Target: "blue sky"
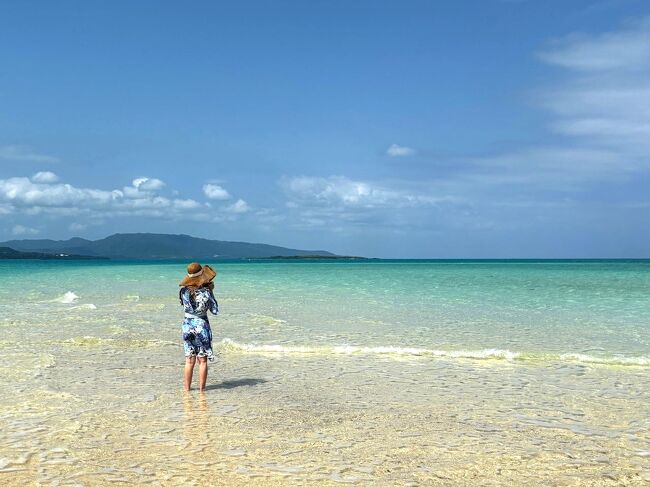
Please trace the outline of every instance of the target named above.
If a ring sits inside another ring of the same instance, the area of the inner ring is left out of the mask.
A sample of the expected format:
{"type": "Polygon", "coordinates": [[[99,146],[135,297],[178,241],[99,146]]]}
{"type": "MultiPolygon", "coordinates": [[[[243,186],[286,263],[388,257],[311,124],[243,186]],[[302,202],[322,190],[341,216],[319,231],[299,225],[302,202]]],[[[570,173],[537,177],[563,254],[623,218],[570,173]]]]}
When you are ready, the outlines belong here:
{"type": "Polygon", "coordinates": [[[57,2],[3,2],[0,11],[0,238],[100,238],[116,232],[150,231],[259,242],[349,254],[386,257],[650,257],[650,4],[637,0],[547,1],[261,1],[257,2],[65,1],[57,2]]]}

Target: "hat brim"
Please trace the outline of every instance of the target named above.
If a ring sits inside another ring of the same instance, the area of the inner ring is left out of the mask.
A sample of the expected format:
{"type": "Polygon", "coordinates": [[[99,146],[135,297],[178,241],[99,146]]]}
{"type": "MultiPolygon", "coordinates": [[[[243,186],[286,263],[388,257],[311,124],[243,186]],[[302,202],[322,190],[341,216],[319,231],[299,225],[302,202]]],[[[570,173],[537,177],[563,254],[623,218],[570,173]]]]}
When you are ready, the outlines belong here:
{"type": "Polygon", "coordinates": [[[193,277],[186,275],[183,279],[179,284],[179,286],[184,287],[188,286],[193,287],[199,287],[213,280],[216,276],[216,271],[212,269],[209,265],[205,265],[202,267],[202,271],[201,275],[193,277]]]}

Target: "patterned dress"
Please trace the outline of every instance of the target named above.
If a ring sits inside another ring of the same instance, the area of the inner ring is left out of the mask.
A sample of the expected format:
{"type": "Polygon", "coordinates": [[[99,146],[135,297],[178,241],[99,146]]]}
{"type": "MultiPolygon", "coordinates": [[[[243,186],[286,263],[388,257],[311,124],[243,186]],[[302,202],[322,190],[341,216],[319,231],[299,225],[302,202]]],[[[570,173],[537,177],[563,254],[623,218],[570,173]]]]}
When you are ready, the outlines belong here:
{"type": "Polygon", "coordinates": [[[195,356],[202,357],[206,356],[211,361],[215,360],[212,348],[212,333],[207,316],[208,310],[215,315],[218,313],[218,304],[211,290],[205,287],[199,288],[193,294],[188,287],[183,287],[179,294],[180,300],[185,312],[185,318],[182,324],[182,334],[184,345],[185,357],[191,357],[195,356]]]}

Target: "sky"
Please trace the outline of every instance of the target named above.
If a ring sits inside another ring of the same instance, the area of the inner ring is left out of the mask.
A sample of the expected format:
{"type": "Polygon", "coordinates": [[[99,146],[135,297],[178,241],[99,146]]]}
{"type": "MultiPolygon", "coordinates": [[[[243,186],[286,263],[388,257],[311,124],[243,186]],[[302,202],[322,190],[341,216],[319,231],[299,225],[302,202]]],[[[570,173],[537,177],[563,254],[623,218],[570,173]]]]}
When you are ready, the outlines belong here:
{"type": "Polygon", "coordinates": [[[259,242],[304,249],[321,249],[347,255],[402,258],[559,258],[650,257],[650,4],[645,0],[560,0],[254,1],[61,1],[0,2],[0,240],[31,238],[101,238],[117,232],[181,233],[212,239],[259,242]]]}

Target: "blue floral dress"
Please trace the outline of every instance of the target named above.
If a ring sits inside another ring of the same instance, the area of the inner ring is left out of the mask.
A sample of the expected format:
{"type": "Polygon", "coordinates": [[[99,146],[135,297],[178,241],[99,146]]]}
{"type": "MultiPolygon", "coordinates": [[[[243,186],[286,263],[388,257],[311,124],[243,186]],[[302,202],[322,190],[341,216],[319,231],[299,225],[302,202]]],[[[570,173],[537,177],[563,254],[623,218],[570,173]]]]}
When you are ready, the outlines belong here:
{"type": "Polygon", "coordinates": [[[218,313],[218,304],[211,290],[204,287],[197,289],[192,293],[189,288],[183,287],[179,294],[180,300],[185,312],[185,318],[182,324],[182,335],[184,343],[184,352],[186,357],[191,357],[195,356],[202,357],[207,356],[208,360],[213,361],[214,357],[212,346],[212,333],[207,315],[208,310],[215,315],[218,313]]]}

